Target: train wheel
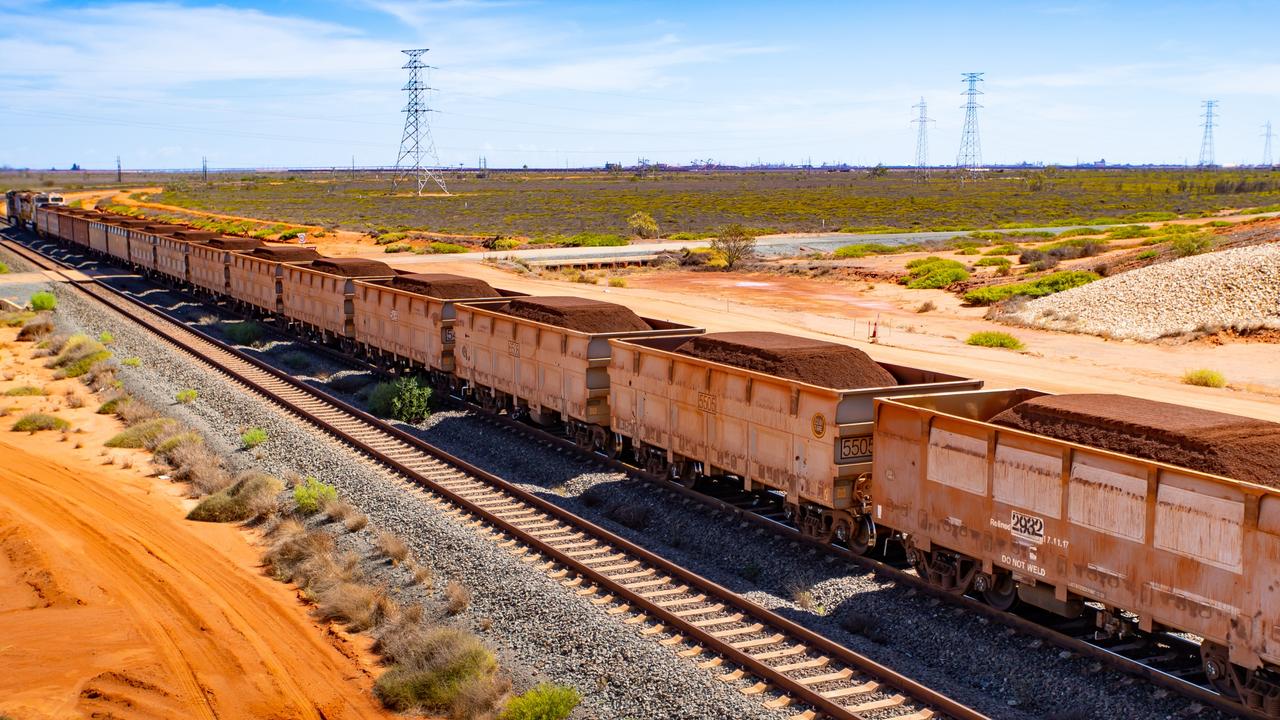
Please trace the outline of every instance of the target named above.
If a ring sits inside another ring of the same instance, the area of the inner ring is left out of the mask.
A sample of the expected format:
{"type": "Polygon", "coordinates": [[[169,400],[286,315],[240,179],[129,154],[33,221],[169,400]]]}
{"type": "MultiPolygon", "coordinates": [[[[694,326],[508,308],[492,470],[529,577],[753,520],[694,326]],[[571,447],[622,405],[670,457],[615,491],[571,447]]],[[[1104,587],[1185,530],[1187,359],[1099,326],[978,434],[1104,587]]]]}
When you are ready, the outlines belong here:
{"type": "Polygon", "coordinates": [[[617,433],[607,433],[601,449],[607,458],[614,459],[619,459],[623,454],[625,447],[624,441],[621,435],[617,433]]]}
{"type": "Polygon", "coordinates": [[[849,520],[838,520],[835,529],[835,537],[844,543],[851,552],[858,555],[864,555],[876,542],[877,536],[874,522],[866,515],[854,519],[851,524],[849,520]]]}
{"type": "Polygon", "coordinates": [[[990,587],[982,592],[984,600],[994,608],[1003,611],[1010,611],[1018,603],[1017,583],[1009,573],[998,573],[992,578],[990,587]]]}
{"type": "Polygon", "coordinates": [[[1204,673],[1211,686],[1223,695],[1230,698],[1238,698],[1238,690],[1236,680],[1236,672],[1229,659],[1229,655],[1226,649],[1220,645],[1208,642],[1202,642],[1201,649],[1201,656],[1204,673]]]}

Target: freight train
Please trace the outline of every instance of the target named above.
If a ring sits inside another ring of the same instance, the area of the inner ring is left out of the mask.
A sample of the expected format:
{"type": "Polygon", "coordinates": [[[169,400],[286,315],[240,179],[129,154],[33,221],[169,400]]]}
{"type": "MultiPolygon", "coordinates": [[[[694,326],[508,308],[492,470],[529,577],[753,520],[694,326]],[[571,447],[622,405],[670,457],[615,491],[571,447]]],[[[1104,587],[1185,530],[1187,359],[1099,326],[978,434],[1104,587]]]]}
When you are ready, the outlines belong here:
{"type": "Polygon", "coordinates": [[[858,364],[852,348],[768,333],[722,334],[636,315],[620,305],[573,298],[533,298],[461,276],[406,274],[377,261],[322,257],[313,248],[272,244],[67,207],[8,194],[8,220],[154,277],[274,319],[286,330],[363,355],[391,372],[420,372],[441,388],[473,399],[487,410],[562,429],[584,450],[627,459],[651,473],[688,486],[705,477],[740,484],[743,491],[781,497],[787,514],[804,533],[863,552],[887,537],[900,541],[923,580],[953,593],[977,595],[1001,610],[1022,602],[1069,618],[1092,612],[1100,632],[1119,636],[1166,631],[1200,638],[1202,675],[1220,692],[1270,716],[1280,717],[1280,496],[1280,425],[1118,396],[1051,396],[1028,390],[984,390],[979,380],[866,360],[867,381],[855,388],[837,388],[811,373],[828,360],[858,364]]]}

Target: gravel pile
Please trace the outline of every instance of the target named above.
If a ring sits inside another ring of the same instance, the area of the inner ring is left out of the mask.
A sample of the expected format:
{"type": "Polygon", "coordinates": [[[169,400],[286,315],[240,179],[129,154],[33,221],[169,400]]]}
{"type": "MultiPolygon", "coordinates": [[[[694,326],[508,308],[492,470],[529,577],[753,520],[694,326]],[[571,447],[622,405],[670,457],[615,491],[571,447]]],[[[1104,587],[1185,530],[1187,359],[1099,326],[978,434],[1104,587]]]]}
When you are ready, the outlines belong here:
{"type": "Polygon", "coordinates": [[[1152,341],[1165,337],[1229,329],[1241,331],[1280,327],[1280,244],[1275,242],[1179,259],[1120,274],[1050,296],[1036,299],[1001,314],[998,319],[1006,322],[1049,329],[1098,335],[1111,338],[1152,341]]]}
{"type": "MultiPolygon", "coordinates": [[[[466,411],[440,411],[412,431],[445,449],[653,550],[847,646],[997,718],[1024,720],[1049,717],[1221,718],[1193,702],[929,598],[845,562],[833,560],[645,483],[629,480],[573,453],[517,437],[466,411]]],[[[721,682],[614,619],[439,512],[414,491],[354,460],[333,442],[191,363],[132,327],[120,325],[68,288],[59,288],[60,314],[95,332],[112,330],[118,356],[140,356],[142,365],[122,373],[130,388],[205,430],[232,457],[245,457],[234,445],[239,429],[249,424],[267,429],[271,439],[261,447],[262,463],[270,471],[309,473],[333,483],[378,525],[401,532],[422,560],[432,562],[438,580],[428,599],[437,601],[446,579],[457,577],[474,590],[472,609],[461,620],[501,649],[508,666],[528,668],[528,679],[569,683],[583,691],[585,718],[778,717],[721,682]],[[174,393],[185,386],[199,389],[200,399],[188,407],[173,405],[174,393]]],[[[171,294],[147,295],[168,306],[171,294]]],[[[192,315],[210,315],[213,311],[191,309],[192,315]]],[[[353,373],[332,375],[329,384],[353,373]]]]}
{"type": "MultiPolygon", "coordinates": [[[[119,374],[130,392],[199,429],[231,465],[242,468],[252,465],[279,475],[312,475],[337,486],[340,494],[370,516],[370,527],[390,529],[404,538],[420,560],[433,566],[436,580],[430,590],[405,585],[407,578],[399,578],[401,604],[420,601],[429,608],[442,606],[442,591],[449,579],[457,579],[473,591],[470,608],[453,621],[469,627],[491,643],[520,686],[547,680],[574,686],[583,694],[582,716],[593,718],[781,718],[787,715],[770,710],[638,632],[639,625],[626,625],[539,571],[437,509],[416,490],[368,463],[355,460],[343,446],[191,361],[138,328],[122,322],[70,287],[56,286],[59,299],[58,320],[66,326],[94,334],[109,330],[115,337],[111,347],[118,357],[137,357],[138,367],[122,367],[119,374]],[[238,434],[249,426],[266,430],[269,440],[250,453],[238,448],[238,434]],[[196,388],[200,397],[188,406],[176,404],[173,396],[183,388],[196,388]]],[[[402,576],[405,570],[386,566],[384,572],[402,576]]]]}

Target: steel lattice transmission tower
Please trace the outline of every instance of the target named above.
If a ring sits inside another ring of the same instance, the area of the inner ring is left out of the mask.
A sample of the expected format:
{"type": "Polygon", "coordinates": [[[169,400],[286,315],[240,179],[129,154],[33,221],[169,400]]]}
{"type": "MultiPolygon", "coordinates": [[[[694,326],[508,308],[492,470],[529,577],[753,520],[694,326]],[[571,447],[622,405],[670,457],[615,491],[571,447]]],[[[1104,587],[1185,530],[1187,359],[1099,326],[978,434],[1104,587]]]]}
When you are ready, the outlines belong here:
{"type": "Polygon", "coordinates": [[[1269,167],[1273,165],[1272,146],[1272,142],[1273,134],[1271,121],[1266,121],[1263,126],[1265,132],[1261,135],[1264,139],[1264,149],[1261,163],[1263,167],[1269,167]]]}
{"type": "Polygon", "coordinates": [[[413,49],[401,51],[410,57],[403,69],[409,70],[409,80],[402,89],[409,94],[405,109],[405,124],[393,181],[393,189],[399,186],[401,180],[411,176],[416,181],[417,195],[421,196],[424,188],[430,182],[434,182],[447,195],[448,191],[442,176],[433,170],[439,163],[428,120],[428,113],[432,112],[428,105],[427,95],[431,89],[424,79],[424,72],[434,68],[425,64],[422,57],[429,49],[413,49]],[[431,162],[430,166],[422,164],[425,155],[431,162]]]}
{"type": "Polygon", "coordinates": [[[915,158],[915,164],[922,180],[928,177],[928,123],[933,122],[927,115],[927,104],[923,96],[919,103],[911,107],[919,110],[918,117],[911,122],[918,125],[915,158]]]}
{"type": "Polygon", "coordinates": [[[966,92],[965,117],[960,147],[956,163],[957,167],[971,172],[976,170],[982,165],[981,148],[979,133],[977,110],[982,107],[977,101],[977,97],[983,93],[978,89],[977,84],[982,81],[984,73],[963,73],[964,80],[968,85],[966,92]]]}
{"type": "Polygon", "coordinates": [[[1205,110],[1202,116],[1204,118],[1202,142],[1198,166],[1204,168],[1216,166],[1214,144],[1213,129],[1216,125],[1215,118],[1216,100],[1208,100],[1201,103],[1205,110]]]}

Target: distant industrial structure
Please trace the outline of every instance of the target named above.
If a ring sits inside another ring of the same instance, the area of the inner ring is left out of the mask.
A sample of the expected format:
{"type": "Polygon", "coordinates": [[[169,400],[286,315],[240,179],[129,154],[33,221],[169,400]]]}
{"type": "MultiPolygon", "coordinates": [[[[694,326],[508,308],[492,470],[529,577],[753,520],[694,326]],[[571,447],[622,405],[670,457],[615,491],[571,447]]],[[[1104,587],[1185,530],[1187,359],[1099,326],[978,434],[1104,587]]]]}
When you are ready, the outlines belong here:
{"type": "Polygon", "coordinates": [[[925,98],[921,97],[920,103],[912,107],[919,110],[918,117],[911,122],[918,124],[915,159],[915,164],[920,174],[921,179],[926,179],[928,175],[928,123],[933,121],[927,114],[927,104],[925,98]]]}
{"type": "Polygon", "coordinates": [[[1264,146],[1261,164],[1264,167],[1269,167],[1273,165],[1272,146],[1272,139],[1273,135],[1271,122],[1268,120],[1263,125],[1264,131],[1262,135],[1264,139],[1264,146]]]}
{"type": "Polygon", "coordinates": [[[965,92],[966,97],[964,125],[962,131],[961,141],[956,164],[957,168],[971,172],[975,171],[982,166],[981,144],[979,134],[977,110],[982,107],[977,101],[977,97],[983,93],[977,88],[977,83],[982,81],[983,73],[979,72],[963,73],[964,80],[968,86],[965,92]]]}
{"type": "Polygon", "coordinates": [[[1205,110],[1202,116],[1203,120],[1203,132],[1198,167],[1209,168],[1216,167],[1213,129],[1216,125],[1215,118],[1215,111],[1218,100],[1206,100],[1201,103],[1205,110]]]}
{"type": "Polygon", "coordinates": [[[433,182],[447,195],[448,190],[441,174],[432,169],[440,165],[429,124],[428,115],[431,111],[428,104],[427,95],[431,89],[423,78],[424,72],[433,69],[423,61],[423,56],[429,49],[412,49],[401,51],[410,58],[402,68],[409,70],[409,80],[402,89],[409,94],[404,110],[405,124],[393,181],[393,188],[397,188],[402,180],[411,178],[416,186],[416,192],[419,197],[428,183],[433,182]],[[423,165],[424,156],[430,159],[431,165],[423,165]]]}

